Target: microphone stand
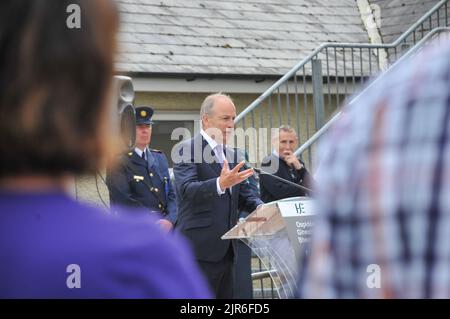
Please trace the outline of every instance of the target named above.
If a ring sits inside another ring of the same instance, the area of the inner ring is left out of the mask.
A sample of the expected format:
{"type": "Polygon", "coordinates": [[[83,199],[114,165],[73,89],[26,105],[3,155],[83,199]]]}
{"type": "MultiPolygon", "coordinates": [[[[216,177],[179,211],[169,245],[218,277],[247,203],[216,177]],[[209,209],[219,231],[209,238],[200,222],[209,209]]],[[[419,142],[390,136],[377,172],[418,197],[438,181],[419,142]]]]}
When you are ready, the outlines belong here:
{"type": "Polygon", "coordinates": [[[314,193],[313,192],[312,190],[308,188],[301,185],[299,185],[288,180],[282,178],[278,176],[267,172],[259,168],[257,168],[253,167],[253,170],[259,174],[257,175],[262,175],[262,174],[271,176],[272,177],[286,184],[288,184],[292,186],[307,192],[310,194],[314,193]]]}

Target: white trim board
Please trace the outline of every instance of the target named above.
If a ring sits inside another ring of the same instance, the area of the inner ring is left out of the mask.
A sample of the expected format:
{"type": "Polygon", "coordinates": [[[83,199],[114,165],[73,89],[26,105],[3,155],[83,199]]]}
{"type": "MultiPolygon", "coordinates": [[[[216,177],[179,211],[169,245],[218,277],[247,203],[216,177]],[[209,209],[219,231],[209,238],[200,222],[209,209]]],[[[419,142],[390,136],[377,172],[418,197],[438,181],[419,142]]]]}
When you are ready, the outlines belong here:
{"type": "MultiPolygon", "coordinates": [[[[133,87],[136,92],[159,92],[204,93],[222,92],[229,93],[258,94],[262,94],[275,83],[275,80],[266,80],[256,83],[255,80],[245,79],[196,79],[188,82],[186,79],[173,78],[133,78],[133,87]]],[[[297,83],[297,92],[300,94],[306,91],[307,95],[313,93],[312,84],[309,80],[305,86],[300,82],[297,83]]],[[[354,92],[351,80],[347,80],[347,95],[354,92]]],[[[289,86],[288,90],[291,94],[296,91],[294,85],[294,81],[289,81],[289,86]]],[[[336,86],[333,80],[330,84],[330,94],[336,93],[336,86]]],[[[343,94],[345,90],[344,84],[339,82],[339,93],[343,94]]],[[[324,94],[328,92],[328,86],[324,83],[323,90],[324,94]]],[[[282,94],[286,92],[286,86],[282,85],[281,90],[282,94]]],[[[357,81],[356,90],[360,87],[357,81]]]]}

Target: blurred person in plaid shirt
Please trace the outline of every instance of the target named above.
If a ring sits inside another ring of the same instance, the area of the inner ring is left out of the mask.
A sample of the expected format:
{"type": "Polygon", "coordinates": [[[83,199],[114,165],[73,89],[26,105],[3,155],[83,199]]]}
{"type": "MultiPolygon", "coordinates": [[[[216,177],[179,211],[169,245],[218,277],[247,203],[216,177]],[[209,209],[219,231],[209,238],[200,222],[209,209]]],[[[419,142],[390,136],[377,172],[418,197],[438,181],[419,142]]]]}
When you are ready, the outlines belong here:
{"type": "Polygon", "coordinates": [[[341,118],[324,140],[319,149],[322,170],[318,178],[317,188],[318,214],[312,240],[311,254],[303,264],[299,281],[299,298],[450,298],[450,44],[447,40],[446,45],[432,46],[405,62],[386,76],[373,84],[361,98],[344,108],[341,118]]]}

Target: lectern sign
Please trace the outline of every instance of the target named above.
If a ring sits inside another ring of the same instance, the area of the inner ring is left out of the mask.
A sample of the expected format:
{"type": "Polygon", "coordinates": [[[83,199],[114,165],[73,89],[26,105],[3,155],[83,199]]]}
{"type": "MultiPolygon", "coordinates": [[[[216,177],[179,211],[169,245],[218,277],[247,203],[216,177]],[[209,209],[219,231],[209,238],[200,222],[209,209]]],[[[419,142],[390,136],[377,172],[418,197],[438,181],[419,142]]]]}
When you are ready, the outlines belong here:
{"type": "Polygon", "coordinates": [[[295,200],[291,199],[277,202],[280,212],[284,219],[288,236],[297,259],[300,260],[304,255],[309,253],[307,244],[310,240],[312,231],[314,213],[314,201],[309,198],[295,198],[295,200]]]}
{"type": "Polygon", "coordinates": [[[308,199],[304,199],[306,200],[286,201],[281,201],[277,202],[277,204],[283,217],[288,217],[309,216],[314,215],[314,208],[313,201],[308,199]]]}

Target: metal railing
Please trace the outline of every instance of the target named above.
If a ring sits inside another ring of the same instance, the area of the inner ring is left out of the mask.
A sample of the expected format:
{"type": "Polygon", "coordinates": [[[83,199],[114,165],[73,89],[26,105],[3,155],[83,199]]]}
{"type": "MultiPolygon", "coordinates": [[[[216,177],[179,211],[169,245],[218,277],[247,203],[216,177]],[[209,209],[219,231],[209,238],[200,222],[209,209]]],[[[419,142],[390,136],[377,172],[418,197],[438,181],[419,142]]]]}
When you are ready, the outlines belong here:
{"type": "Polygon", "coordinates": [[[313,155],[315,151],[315,140],[332,124],[328,121],[337,117],[336,113],[348,96],[353,94],[373,76],[388,69],[396,61],[433,32],[449,25],[448,0],[441,0],[405,32],[394,43],[386,44],[326,43],[321,45],[295,66],[237,116],[235,123],[237,128],[241,128],[246,134],[245,142],[239,146],[247,151],[251,162],[258,165],[264,155],[270,154],[270,132],[266,129],[275,128],[284,124],[290,125],[295,129],[300,140],[309,141],[296,152],[306,163],[311,168],[313,155]]]}
{"type": "Polygon", "coordinates": [[[270,268],[266,268],[256,254],[252,253],[252,272],[251,276],[253,289],[253,299],[275,299],[279,298],[277,289],[275,284],[272,278],[277,275],[277,270],[269,263],[267,266],[270,268]]]}
{"type": "MultiPolygon", "coordinates": [[[[406,53],[397,61],[385,72],[381,75],[374,79],[372,83],[363,90],[353,97],[347,104],[351,105],[357,102],[360,97],[364,94],[366,90],[370,88],[372,85],[381,80],[388,74],[394,70],[398,66],[423,48],[425,44],[431,40],[433,40],[442,33],[446,32],[447,34],[450,30],[450,27],[439,27],[434,29],[429,33],[420,41],[406,53]]],[[[322,137],[325,133],[331,126],[340,116],[341,112],[339,111],[331,117],[331,119],[315,133],[301,146],[295,151],[295,155],[300,156],[304,151],[308,149],[322,137]]]]}

